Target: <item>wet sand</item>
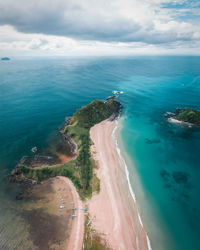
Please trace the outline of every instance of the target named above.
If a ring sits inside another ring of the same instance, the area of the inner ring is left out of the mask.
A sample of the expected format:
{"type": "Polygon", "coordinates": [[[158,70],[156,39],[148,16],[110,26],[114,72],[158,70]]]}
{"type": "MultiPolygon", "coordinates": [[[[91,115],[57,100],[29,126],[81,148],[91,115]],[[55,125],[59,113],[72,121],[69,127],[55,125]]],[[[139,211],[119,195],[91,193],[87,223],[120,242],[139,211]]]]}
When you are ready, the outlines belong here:
{"type": "Polygon", "coordinates": [[[91,128],[90,133],[91,138],[94,144],[92,146],[92,154],[98,166],[97,175],[100,179],[100,193],[93,196],[89,204],[89,212],[93,228],[103,235],[107,242],[109,247],[113,249],[140,249],[144,250],[150,248],[148,245],[147,235],[143,227],[138,211],[137,205],[131,197],[126,176],[124,161],[118,154],[116,146],[116,139],[114,133],[117,124],[116,121],[111,121],[107,120],[98,124],[91,128]]]}
{"type": "Polygon", "coordinates": [[[32,249],[39,249],[43,250],[50,249],[61,250],[66,248],[70,241],[70,237],[73,226],[73,220],[71,216],[73,212],[72,207],[73,209],[74,196],[73,191],[71,187],[70,181],[66,178],[62,177],[55,177],[42,182],[42,183],[33,187],[30,191],[25,198],[25,202],[23,202],[23,208],[22,217],[29,225],[28,229],[29,237],[33,244],[32,249]]]}

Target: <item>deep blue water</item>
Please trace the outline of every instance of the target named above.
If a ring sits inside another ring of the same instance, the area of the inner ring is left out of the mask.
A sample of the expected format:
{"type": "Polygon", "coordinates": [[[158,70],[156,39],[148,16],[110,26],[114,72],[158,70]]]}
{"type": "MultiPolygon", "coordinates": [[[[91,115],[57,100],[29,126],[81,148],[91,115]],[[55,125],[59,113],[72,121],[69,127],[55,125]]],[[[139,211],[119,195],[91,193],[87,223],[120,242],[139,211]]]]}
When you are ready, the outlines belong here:
{"type": "MultiPolygon", "coordinates": [[[[140,205],[140,210],[151,241],[152,249],[196,250],[200,248],[199,236],[200,232],[200,165],[199,161],[200,143],[200,129],[192,129],[182,128],[169,124],[163,115],[167,111],[172,111],[178,107],[187,107],[200,108],[200,57],[143,57],[95,58],[78,58],[24,59],[16,59],[6,62],[0,61],[0,174],[1,178],[0,199],[0,221],[4,221],[0,225],[1,238],[0,245],[7,249],[11,238],[13,234],[12,229],[19,225],[13,192],[6,182],[6,175],[12,170],[23,155],[29,154],[32,147],[36,146],[40,149],[47,147],[50,138],[55,136],[57,129],[66,117],[71,115],[80,107],[95,99],[105,99],[115,89],[123,90],[124,94],[120,96],[124,109],[124,115],[122,136],[125,147],[134,164],[129,166],[132,176],[133,187],[136,191],[136,196],[140,205]],[[133,185],[138,182],[138,186],[133,185]],[[12,216],[12,220],[8,219],[12,216]]],[[[17,244],[13,243],[17,249],[23,249],[23,231],[27,228],[21,221],[21,231],[14,236],[22,239],[17,244]]]]}

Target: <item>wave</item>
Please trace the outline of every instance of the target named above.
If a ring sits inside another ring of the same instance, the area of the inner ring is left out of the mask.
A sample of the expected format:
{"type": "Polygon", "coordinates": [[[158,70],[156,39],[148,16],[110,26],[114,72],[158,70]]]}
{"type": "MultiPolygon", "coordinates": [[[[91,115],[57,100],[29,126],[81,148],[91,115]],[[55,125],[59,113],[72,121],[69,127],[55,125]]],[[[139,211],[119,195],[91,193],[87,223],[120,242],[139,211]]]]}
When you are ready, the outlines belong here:
{"type": "MultiPolygon", "coordinates": [[[[129,190],[134,201],[135,203],[136,201],[136,197],[131,185],[130,181],[128,168],[125,162],[125,161],[121,155],[121,151],[118,145],[117,138],[115,141],[117,151],[119,156],[125,167],[125,171],[128,184],[129,190]]],[[[118,126],[118,122],[116,122],[116,125],[113,131],[113,138],[114,136],[114,135],[118,126]]]]}
{"type": "Polygon", "coordinates": [[[140,214],[138,213],[140,212],[137,213],[139,221],[143,229],[143,225],[140,214]]]}
{"type": "MultiPolygon", "coordinates": [[[[116,137],[115,139],[115,143],[117,152],[121,161],[123,162],[125,169],[126,177],[128,184],[129,190],[133,200],[134,200],[135,204],[136,202],[136,196],[131,185],[130,181],[130,177],[129,177],[130,175],[128,169],[128,168],[124,159],[121,154],[121,151],[118,145],[118,142],[116,137]]],[[[150,240],[146,232],[146,236],[147,242],[148,250],[152,250],[150,240]]],[[[114,140],[114,138],[115,134],[118,127],[118,121],[116,121],[116,125],[112,132],[112,136],[114,140]]],[[[144,228],[141,217],[138,210],[137,209],[137,213],[139,221],[142,227],[143,228],[144,228]]]]}
{"type": "Polygon", "coordinates": [[[147,243],[148,249],[151,250],[152,250],[150,242],[148,235],[146,235],[147,243]]]}

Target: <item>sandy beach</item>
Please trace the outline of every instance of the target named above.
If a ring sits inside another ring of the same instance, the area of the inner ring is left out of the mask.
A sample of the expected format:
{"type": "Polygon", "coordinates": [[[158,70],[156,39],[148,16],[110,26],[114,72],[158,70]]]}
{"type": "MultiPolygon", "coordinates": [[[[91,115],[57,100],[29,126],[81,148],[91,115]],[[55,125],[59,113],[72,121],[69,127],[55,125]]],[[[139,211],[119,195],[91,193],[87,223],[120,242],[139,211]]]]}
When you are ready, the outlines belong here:
{"type": "Polygon", "coordinates": [[[100,179],[100,194],[94,194],[92,198],[89,202],[89,212],[93,227],[104,237],[109,247],[113,249],[150,249],[149,242],[140,217],[138,211],[137,205],[130,193],[126,176],[125,165],[124,160],[120,156],[116,146],[115,129],[116,131],[117,121],[111,121],[107,120],[98,124],[91,128],[90,134],[93,144],[91,149],[93,157],[98,165],[97,175],[100,179]]]}
{"type": "Polygon", "coordinates": [[[72,206],[73,207],[78,208],[72,213],[76,215],[77,216],[73,219],[71,232],[70,235],[69,241],[66,248],[68,250],[78,250],[82,249],[83,240],[84,232],[84,213],[81,209],[83,208],[82,202],[73,184],[68,178],[64,177],[58,177],[65,182],[70,189],[72,196],[73,201],[72,206]]]}
{"type": "Polygon", "coordinates": [[[168,120],[169,122],[181,125],[188,126],[193,126],[193,124],[191,123],[178,120],[172,117],[170,118],[168,118],[168,120]]]}

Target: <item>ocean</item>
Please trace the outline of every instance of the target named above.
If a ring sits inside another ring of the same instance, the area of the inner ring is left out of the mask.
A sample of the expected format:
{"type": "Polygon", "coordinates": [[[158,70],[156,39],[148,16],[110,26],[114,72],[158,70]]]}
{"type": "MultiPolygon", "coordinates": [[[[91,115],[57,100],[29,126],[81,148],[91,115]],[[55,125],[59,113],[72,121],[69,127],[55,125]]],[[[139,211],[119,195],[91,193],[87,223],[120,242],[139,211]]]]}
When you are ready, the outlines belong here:
{"type": "Polygon", "coordinates": [[[127,57],[35,58],[14,58],[10,61],[0,61],[0,206],[0,249],[29,249],[33,246],[30,237],[30,227],[23,216],[24,201],[17,201],[15,197],[18,191],[18,185],[7,183],[7,176],[24,155],[30,155],[32,147],[37,146],[38,150],[43,150],[50,146],[65,118],[70,116],[80,107],[95,99],[104,99],[112,94],[112,90],[121,90],[125,93],[119,96],[124,108],[121,121],[122,127],[120,134],[120,146],[128,167],[132,187],[139,205],[140,216],[150,239],[152,250],[200,250],[199,238],[200,232],[200,165],[199,161],[200,143],[200,128],[185,128],[169,123],[164,115],[165,112],[172,112],[177,108],[189,107],[200,110],[200,57],[180,56],[138,56],[136,57],[127,57]]]}

